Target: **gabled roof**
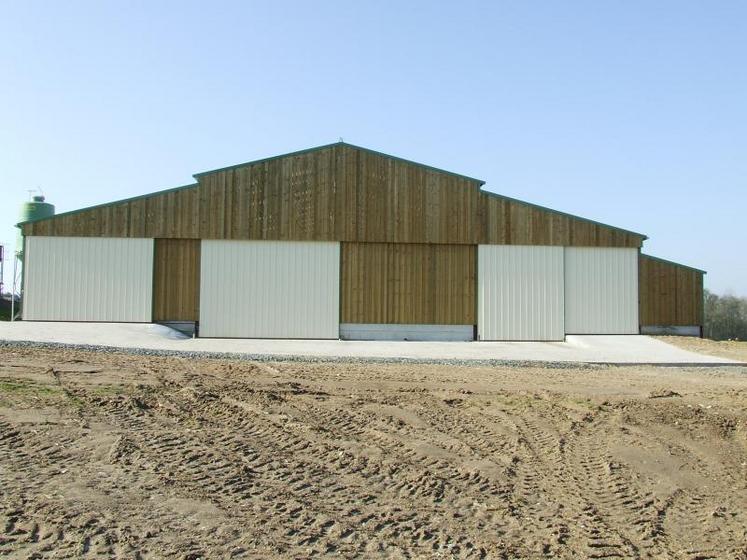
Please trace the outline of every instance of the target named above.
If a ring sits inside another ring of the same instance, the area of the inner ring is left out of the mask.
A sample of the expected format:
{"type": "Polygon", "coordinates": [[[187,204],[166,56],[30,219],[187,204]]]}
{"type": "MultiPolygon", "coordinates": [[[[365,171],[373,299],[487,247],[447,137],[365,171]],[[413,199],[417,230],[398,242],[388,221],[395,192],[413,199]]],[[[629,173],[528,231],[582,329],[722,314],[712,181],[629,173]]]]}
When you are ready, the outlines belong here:
{"type": "Polygon", "coordinates": [[[232,170],[279,159],[307,154],[313,152],[331,148],[337,146],[343,146],[389,159],[396,161],[418,166],[422,168],[465,179],[476,182],[480,185],[484,185],[485,181],[439,168],[391,155],[341,141],[338,142],[319,146],[297,151],[269,157],[230,166],[197,173],[192,176],[196,178],[215,173],[232,170]]]}
{"type": "MultiPolygon", "coordinates": [[[[193,175],[196,179],[216,173],[237,169],[267,162],[306,154],[340,146],[411,165],[435,172],[460,178],[475,183],[478,187],[479,192],[488,196],[519,204],[557,215],[612,229],[639,237],[644,240],[649,238],[645,235],[637,232],[546,207],[497,193],[485,190],[481,186],[485,185],[485,181],[384,153],[340,141],[328,144],[251,161],[239,164],[197,173],[193,175]]],[[[96,209],[154,197],[176,191],[199,187],[199,182],[174,188],[157,191],[145,194],[73,210],[38,219],[19,222],[16,226],[22,226],[29,223],[53,219],[96,209]]]]}
{"type": "MultiPolygon", "coordinates": [[[[343,146],[396,161],[414,165],[422,168],[473,181],[480,186],[486,185],[486,181],[406,159],[341,141],[337,142],[274,156],[212,170],[197,173],[192,176],[196,179],[215,173],[232,170],[279,159],[301,155],[338,146],[343,146]]],[[[597,225],[606,227],[641,237],[643,240],[648,239],[647,235],[565,212],[560,211],[490,191],[480,189],[480,192],[489,196],[496,197],[562,216],[583,221],[597,225]]]]}

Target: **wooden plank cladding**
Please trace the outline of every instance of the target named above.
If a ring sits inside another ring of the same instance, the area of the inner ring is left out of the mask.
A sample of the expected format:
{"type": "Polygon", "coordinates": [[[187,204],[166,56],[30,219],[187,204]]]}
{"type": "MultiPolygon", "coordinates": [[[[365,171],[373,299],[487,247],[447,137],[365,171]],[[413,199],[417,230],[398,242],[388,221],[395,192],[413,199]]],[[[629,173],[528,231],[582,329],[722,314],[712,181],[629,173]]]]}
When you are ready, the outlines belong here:
{"type": "Polygon", "coordinates": [[[642,326],[688,326],[703,325],[703,272],[698,270],[645,255],[639,255],[639,308],[640,322],[642,326]]]}
{"type": "Polygon", "coordinates": [[[186,239],[168,239],[161,238],[155,239],[154,268],[154,290],[153,321],[199,321],[200,242],[200,240],[186,239]]]}
{"type": "Polygon", "coordinates": [[[396,244],[387,243],[342,243],[341,295],[341,323],[457,325],[476,325],[476,247],[472,245],[396,244]]]}
{"type": "Polygon", "coordinates": [[[151,238],[199,238],[198,188],[197,184],[145,196],[58,215],[45,220],[29,223],[24,226],[24,235],[86,237],[84,236],[151,238]]]}
{"type": "Polygon", "coordinates": [[[644,236],[480,190],[482,181],[417,164],[347,144],[341,143],[197,175],[197,185],[61,215],[23,226],[26,235],[46,235],[288,240],[406,243],[544,245],[641,247],[644,236]]]}

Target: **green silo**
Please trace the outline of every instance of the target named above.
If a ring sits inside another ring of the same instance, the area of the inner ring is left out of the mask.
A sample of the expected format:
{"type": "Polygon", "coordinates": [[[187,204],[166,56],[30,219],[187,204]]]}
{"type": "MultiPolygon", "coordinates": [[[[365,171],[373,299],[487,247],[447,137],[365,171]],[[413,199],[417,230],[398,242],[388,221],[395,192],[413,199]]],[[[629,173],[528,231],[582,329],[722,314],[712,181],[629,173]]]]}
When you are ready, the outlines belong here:
{"type": "MultiPolygon", "coordinates": [[[[21,207],[20,216],[20,222],[22,222],[49,217],[55,215],[55,206],[49,203],[45,202],[45,197],[42,195],[37,195],[32,197],[31,201],[24,202],[21,207]]],[[[23,261],[23,235],[21,229],[19,228],[16,247],[16,252],[19,258],[23,261]]]]}

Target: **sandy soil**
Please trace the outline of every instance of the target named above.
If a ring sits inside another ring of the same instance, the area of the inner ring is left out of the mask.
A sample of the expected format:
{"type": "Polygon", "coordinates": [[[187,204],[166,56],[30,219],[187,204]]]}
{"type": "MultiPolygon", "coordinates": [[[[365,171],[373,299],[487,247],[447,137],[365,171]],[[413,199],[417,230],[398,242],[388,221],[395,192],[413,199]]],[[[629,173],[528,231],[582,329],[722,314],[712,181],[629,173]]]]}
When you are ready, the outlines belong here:
{"type": "Polygon", "coordinates": [[[733,359],[742,362],[747,363],[747,341],[717,341],[693,337],[671,336],[657,336],[656,338],[668,343],[686,350],[703,354],[733,359]]]}
{"type": "Polygon", "coordinates": [[[655,368],[651,367],[499,368],[412,365],[263,363],[148,357],[78,351],[0,348],[0,555],[15,558],[79,557],[166,558],[306,558],[311,557],[474,558],[747,558],[747,368],[655,368]]]}

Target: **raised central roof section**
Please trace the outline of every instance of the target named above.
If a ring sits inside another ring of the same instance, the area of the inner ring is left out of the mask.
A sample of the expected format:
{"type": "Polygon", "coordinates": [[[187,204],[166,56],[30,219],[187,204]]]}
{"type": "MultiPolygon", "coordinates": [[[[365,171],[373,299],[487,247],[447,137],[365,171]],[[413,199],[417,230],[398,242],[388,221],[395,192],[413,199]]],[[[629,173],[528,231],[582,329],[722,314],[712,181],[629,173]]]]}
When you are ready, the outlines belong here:
{"type": "Polygon", "coordinates": [[[425,169],[453,176],[472,181],[480,185],[484,185],[486,181],[483,180],[424,164],[363,147],[340,141],[333,143],[319,146],[297,151],[269,157],[229,166],[197,173],[192,176],[197,178],[216,173],[238,169],[245,167],[280,159],[298,156],[339,146],[343,146],[400,162],[415,165],[425,169]]]}
{"type": "Polygon", "coordinates": [[[543,245],[574,246],[641,247],[645,235],[483,190],[484,181],[346,143],[338,142],[196,174],[197,184],[65,213],[22,225],[25,235],[35,235],[274,240],[402,243],[543,245]]]}

